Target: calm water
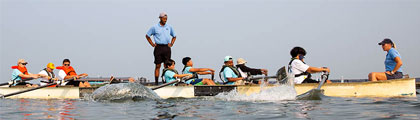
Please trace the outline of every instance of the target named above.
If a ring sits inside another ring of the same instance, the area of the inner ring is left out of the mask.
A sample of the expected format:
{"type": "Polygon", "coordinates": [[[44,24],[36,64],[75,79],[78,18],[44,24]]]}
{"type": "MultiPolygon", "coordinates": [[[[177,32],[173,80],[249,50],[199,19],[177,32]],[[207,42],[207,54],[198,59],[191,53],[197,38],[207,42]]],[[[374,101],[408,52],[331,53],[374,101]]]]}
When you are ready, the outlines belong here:
{"type": "Polygon", "coordinates": [[[342,98],[326,97],[321,100],[299,100],[277,101],[229,101],[211,98],[177,99],[149,100],[109,102],[97,102],[89,100],[47,100],[25,99],[6,99],[0,100],[0,119],[6,120],[9,119],[168,119],[172,118],[177,119],[281,119],[338,119],[336,118],[350,119],[420,119],[420,106],[419,97],[415,98],[342,98]]]}

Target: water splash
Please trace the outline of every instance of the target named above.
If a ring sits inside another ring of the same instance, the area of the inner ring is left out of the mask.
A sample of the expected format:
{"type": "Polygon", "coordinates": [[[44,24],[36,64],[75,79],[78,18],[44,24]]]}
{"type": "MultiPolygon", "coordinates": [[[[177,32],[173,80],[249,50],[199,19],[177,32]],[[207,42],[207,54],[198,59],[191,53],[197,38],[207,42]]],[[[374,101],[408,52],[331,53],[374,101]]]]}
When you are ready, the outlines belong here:
{"type": "Polygon", "coordinates": [[[277,86],[266,89],[263,90],[258,93],[254,93],[249,95],[241,94],[240,94],[235,90],[230,91],[232,92],[222,93],[215,96],[218,99],[220,99],[228,101],[274,101],[291,100],[295,100],[296,96],[296,91],[293,86],[285,85],[277,85],[277,86]]]}
{"type": "Polygon", "coordinates": [[[154,91],[140,84],[132,83],[121,83],[119,84],[112,84],[101,87],[94,91],[91,96],[90,96],[92,100],[97,101],[117,101],[132,100],[151,99],[161,99],[154,91]]]}
{"type": "Polygon", "coordinates": [[[260,87],[261,87],[261,91],[259,93],[255,93],[248,95],[238,93],[235,89],[229,92],[225,93],[221,93],[215,96],[217,98],[215,99],[220,99],[228,101],[274,101],[295,100],[297,95],[296,91],[294,87],[294,81],[293,83],[294,77],[288,74],[287,75],[286,81],[282,81],[282,83],[281,84],[277,83],[274,87],[268,88],[263,88],[267,86],[265,84],[261,84],[260,87]]]}

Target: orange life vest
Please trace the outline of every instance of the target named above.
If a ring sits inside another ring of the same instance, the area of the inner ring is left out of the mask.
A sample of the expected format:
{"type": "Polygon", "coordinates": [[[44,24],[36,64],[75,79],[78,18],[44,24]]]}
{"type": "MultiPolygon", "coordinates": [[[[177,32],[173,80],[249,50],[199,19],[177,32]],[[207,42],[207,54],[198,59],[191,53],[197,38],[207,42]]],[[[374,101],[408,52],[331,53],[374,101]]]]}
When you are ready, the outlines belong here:
{"type": "Polygon", "coordinates": [[[77,74],[72,66],[70,66],[67,68],[63,66],[59,66],[57,67],[56,68],[56,69],[60,69],[63,70],[66,74],[67,75],[77,75],[77,74]]]}
{"type": "Polygon", "coordinates": [[[21,72],[26,75],[30,75],[29,74],[26,67],[13,66],[10,68],[15,69],[17,69],[21,72]]]}

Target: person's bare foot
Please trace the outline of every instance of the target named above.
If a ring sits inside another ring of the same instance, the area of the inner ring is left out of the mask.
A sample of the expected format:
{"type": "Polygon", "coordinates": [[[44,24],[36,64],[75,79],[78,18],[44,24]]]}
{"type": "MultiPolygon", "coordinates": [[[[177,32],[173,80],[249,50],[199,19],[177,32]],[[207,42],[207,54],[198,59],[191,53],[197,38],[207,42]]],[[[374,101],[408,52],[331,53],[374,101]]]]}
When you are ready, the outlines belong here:
{"type": "Polygon", "coordinates": [[[85,87],[85,86],[82,81],[81,83],[80,81],[79,86],[81,88],[85,87]]]}
{"type": "Polygon", "coordinates": [[[90,87],[92,86],[88,83],[90,82],[84,82],[84,86],[86,87],[90,87]]]}

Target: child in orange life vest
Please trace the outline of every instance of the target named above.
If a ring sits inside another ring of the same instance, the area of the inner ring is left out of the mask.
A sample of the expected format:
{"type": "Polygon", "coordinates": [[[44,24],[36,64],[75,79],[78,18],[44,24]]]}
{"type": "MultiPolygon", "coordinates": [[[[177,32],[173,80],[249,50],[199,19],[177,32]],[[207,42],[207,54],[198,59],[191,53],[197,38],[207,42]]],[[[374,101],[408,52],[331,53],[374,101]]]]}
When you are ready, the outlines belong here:
{"type": "MultiPolygon", "coordinates": [[[[70,66],[70,60],[68,59],[64,59],[63,62],[63,66],[59,66],[55,68],[60,70],[58,76],[59,74],[59,78],[63,80],[75,78],[75,79],[79,79],[79,78],[88,76],[88,74],[84,73],[78,75],[72,66],[70,66]]],[[[82,87],[91,87],[89,83],[88,82],[84,82],[71,80],[70,81],[60,84],[63,85],[72,85],[82,87]]]]}
{"type": "MultiPolygon", "coordinates": [[[[36,79],[42,77],[44,78],[49,76],[47,76],[38,74],[32,74],[27,71],[26,64],[29,64],[23,59],[19,59],[18,62],[17,66],[12,66],[13,71],[12,76],[12,80],[14,81],[26,79],[36,79]]],[[[26,85],[28,87],[38,87],[38,85],[34,84],[33,85],[29,83],[25,82],[19,82],[21,83],[16,83],[12,85],[26,85]]]]}

